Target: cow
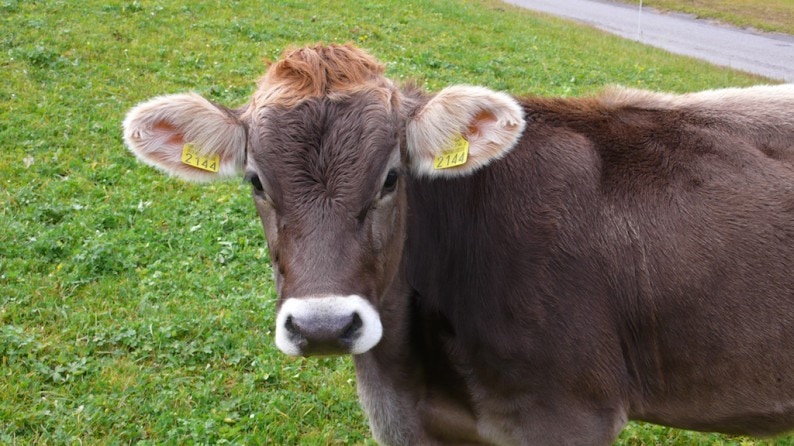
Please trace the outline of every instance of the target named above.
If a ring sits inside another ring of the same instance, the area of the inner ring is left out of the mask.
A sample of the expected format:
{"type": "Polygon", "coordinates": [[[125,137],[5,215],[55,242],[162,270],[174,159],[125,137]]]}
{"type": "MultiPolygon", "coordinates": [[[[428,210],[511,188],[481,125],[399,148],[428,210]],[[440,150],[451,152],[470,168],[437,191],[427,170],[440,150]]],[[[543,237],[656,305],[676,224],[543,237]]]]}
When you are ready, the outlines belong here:
{"type": "Polygon", "coordinates": [[[247,104],[232,110],[193,93],[158,96],[131,109],[123,123],[125,145],[142,161],[184,179],[201,182],[242,175],[251,184],[254,203],[264,227],[277,293],[275,345],[287,355],[353,355],[360,401],[376,441],[386,445],[474,444],[527,445],[610,445],[629,419],[686,429],[763,436],[782,434],[794,425],[794,85],[762,86],[670,94],[614,87],[584,98],[515,97],[480,86],[454,85],[433,93],[388,79],[380,61],[353,45],[317,45],[287,50],[264,74],[247,104]]]}

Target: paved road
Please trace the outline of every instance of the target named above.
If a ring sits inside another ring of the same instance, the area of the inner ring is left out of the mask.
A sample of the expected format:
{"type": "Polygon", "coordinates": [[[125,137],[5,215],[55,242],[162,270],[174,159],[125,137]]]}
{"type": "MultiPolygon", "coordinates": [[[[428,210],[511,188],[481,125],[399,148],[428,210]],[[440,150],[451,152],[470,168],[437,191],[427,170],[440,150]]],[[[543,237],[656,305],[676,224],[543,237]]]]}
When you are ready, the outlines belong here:
{"type": "Polygon", "coordinates": [[[634,5],[620,4],[596,0],[506,0],[507,2],[530,9],[544,12],[582,22],[621,36],[676,53],[698,58],[717,64],[788,82],[794,82],[794,36],[774,33],[757,33],[726,26],[718,25],[679,14],[662,14],[643,6],[640,14],[639,1],[634,5]]]}

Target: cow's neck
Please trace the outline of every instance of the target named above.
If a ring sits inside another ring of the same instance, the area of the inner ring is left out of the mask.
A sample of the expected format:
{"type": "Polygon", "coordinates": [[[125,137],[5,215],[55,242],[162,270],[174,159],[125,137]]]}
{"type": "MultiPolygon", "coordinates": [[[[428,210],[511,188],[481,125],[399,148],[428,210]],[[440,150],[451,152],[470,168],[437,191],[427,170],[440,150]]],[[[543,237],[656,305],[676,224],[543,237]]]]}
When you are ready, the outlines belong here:
{"type": "Polygon", "coordinates": [[[405,279],[404,269],[402,265],[394,282],[383,297],[383,303],[380,309],[380,314],[384,334],[379,344],[368,353],[353,356],[356,370],[359,400],[369,419],[372,432],[381,444],[423,444],[427,442],[422,433],[421,420],[415,415],[417,402],[422,392],[423,371],[421,365],[412,348],[412,333],[414,329],[412,316],[413,310],[411,291],[405,279]]]}
{"type": "Polygon", "coordinates": [[[455,336],[451,323],[440,307],[443,302],[431,301],[422,292],[427,282],[441,271],[432,269],[447,261],[439,257],[453,249],[438,231],[455,225],[455,210],[445,209],[432,199],[433,193],[423,199],[409,192],[406,244],[398,274],[381,301],[380,312],[385,334],[378,346],[368,353],[354,357],[358,381],[359,398],[369,418],[374,433],[384,444],[425,444],[430,442],[429,438],[445,438],[454,442],[477,443],[476,425],[465,381],[458,371],[448,349],[455,336]],[[444,219],[418,229],[415,225],[427,224],[417,214],[444,219]],[[419,256],[425,259],[420,263],[431,268],[419,275],[416,270],[419,256]]]}

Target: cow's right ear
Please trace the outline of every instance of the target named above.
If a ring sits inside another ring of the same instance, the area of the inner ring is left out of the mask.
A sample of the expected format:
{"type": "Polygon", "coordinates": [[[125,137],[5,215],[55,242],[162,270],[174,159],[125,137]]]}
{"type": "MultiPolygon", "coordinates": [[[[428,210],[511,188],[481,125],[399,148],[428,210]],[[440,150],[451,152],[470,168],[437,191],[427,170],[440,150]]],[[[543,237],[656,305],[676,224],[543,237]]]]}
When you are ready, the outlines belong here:
{"type": "Polygon", "coordinates": [[[129,149],[142,161],[166,172],[191,181],[208,181],[239,174],[244,167],[247,136],[245,126],[233,111],[216,105],[197,94],[190,93],[156,97],[133,108],[123,122],[124,139],[129,149]]]}

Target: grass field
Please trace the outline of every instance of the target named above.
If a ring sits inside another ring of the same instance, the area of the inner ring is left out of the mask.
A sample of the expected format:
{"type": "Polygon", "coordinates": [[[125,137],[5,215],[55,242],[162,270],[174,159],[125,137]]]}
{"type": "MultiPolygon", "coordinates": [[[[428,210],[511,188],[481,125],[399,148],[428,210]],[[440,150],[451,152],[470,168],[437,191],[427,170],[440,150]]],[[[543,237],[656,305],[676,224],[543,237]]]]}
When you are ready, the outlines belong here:
{"type": "MultiPolygon", "coordinates": [[[[353,371],[348,358],[287,359],[273,345],[274,294],[264,238],[246,186],[237,181],[201,186],[182,183],[138,164],[122,145],[120,124],[128,108],[154,95],[192,90],[232,107],[244,103],[263,67],[262,59],[275,59],[285,46],[319,41],[359,43],[387,63],[392,78],[417,78],[432,90],[453,83],[474,83],[523,94],[573,95],[590,93],[609,83],[676,91],[755,84],[763,80],[669,54],[490,1],[418,0],[410,2],[332,1],[164,1],[67,0],[31,1],[0,0],[0,348],[0,444],[22,445],[287,444],[371,444],[365,419],[357,404],[353,371]]],[[[773,442],[693,433],[633,423],[620,438],[621,445],[794,445],[794,436],[773,442]]]]}
{"type": "MultiPolygon", "coordinates": [[[[644,0],[643,5],[666,11],[684,12],[700,18],[716,20],[741,27],[749,27],[764,31],[779,32],[794,35],[794,1],[790,0],[644,0]]],[[[639,5],[639,0],[617,0],[626,3],[639,5]]]]}

